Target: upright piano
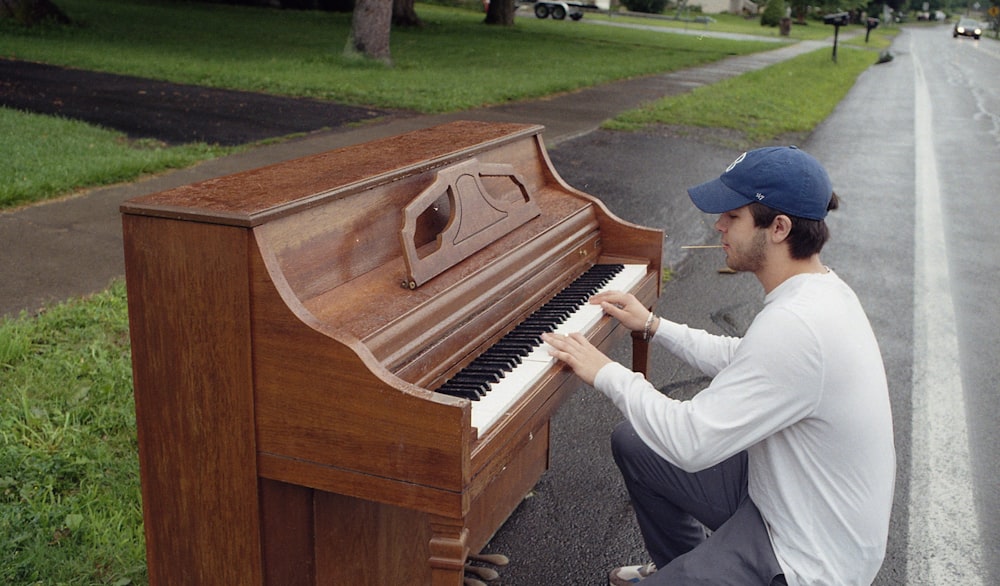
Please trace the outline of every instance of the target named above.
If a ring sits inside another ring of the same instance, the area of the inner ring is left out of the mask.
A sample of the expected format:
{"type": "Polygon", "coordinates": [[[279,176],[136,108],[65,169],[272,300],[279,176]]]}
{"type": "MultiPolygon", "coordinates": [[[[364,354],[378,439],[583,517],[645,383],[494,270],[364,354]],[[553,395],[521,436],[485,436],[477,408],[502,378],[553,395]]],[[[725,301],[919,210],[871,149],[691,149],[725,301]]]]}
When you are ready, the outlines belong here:
{"type": "MultiPolygon", "coordinates": [[[[152,585],[460,585],[468,555],[480,551],[549,466],[549,420],[579,382],[568,369],[553,362],[537,339],[538,330],[582,331],[603,350],[627,336],[625,329],[585,301],[594,290],[627,289],[652,308],[660,292],[662,232],[618,220],[598,199],[570,187],[553,169],[537,126],[460,121],[131,199],[121,205],[148,572],[152,585]]],[[[633,334],[633,367],[644,371],[648,348],[633,334]]]]}

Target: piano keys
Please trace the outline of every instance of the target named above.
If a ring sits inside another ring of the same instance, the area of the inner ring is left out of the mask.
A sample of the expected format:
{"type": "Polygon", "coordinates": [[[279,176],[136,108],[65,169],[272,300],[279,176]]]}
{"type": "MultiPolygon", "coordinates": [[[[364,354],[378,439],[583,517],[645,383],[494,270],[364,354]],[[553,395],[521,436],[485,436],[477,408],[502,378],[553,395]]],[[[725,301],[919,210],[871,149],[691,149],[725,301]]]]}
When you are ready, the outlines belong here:
{"type": "Polygon", "coordinates": [[[541,334],[545,332],[564,334],[589,331],[603,315],[598,306],[588,304],[589,297],[603,291],[629,291],[646,275],[646,265],[596,265],[550,300],[457,374],[435,390],[472,400],[472,425],[481,433],[486,432],[526,390],[532,387],[557,361],[548,354],[550,347],[541,341],[541,334]]]}
{"type": "MultiPolygon", "coordinates": [[[[662,232],[630,224],[613,216],[598,199],[566,185],[553,168],[541,140],[541,126],[457,122],[133,199],[122,205],[134,381],[148,565],[151,584],[425,584],[458,586],[467,555],[480,551],[548,467],[549,420],[579,383],[569,370],[553,362],[537,339],[538,328],[581,331],[605,351],[628,333],[585,299],[595,287],[628,290],[652,308],[660,291],[662,232]],[[499,350],[513,340],[521,347],[517,358],[503,358],[499,350]]],[[[633,364],[642,371],[648,353],[645,343],[633,335],[633,364]]]]}

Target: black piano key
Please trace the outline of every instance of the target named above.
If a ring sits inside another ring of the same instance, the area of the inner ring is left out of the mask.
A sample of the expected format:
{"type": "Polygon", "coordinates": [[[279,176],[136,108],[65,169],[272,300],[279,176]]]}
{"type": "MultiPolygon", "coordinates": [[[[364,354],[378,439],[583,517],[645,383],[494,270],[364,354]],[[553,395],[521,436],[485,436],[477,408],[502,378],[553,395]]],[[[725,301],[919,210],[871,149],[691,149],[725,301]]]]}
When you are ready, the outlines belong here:
{"type": "Polygon", "coordinates": [[[464,372],[490,374],[502,378],[504,372],[511,370],[509,369],[505,369],[503,365],[492,363],[474,361],[461,370],[464,372]]]}
{"type": "Polygon", "coordinates": [[[447,384],[438,388],[436,392],[467,399],[474,401],[479,401],[482,395],[477,390],[465,388],[457,386],[448,386],[447,384]]]}
{"type": "Polygon", "coordinates": [[[504,337],[503,340],[514,342],[519,341],[528,341],[537,344],[541,338],[542,334],[553,331],[556,327],[541,327],[537,326],[523,331],[519,330],[511,333],[504,337]]]}
{"type": "Polygon", "coordinates": [[[529,341],[514,339],[503,338],[495,346],[516,355],[521,356],[528,354],[535,344],[529,341]]]}
{"type": "Polygon", "coordinates": [[[508,361],[512,362],[515,365],[521,364],[522,361],[521,356],[511,353],[494,345],[482,355],[489,360],[508,361]]]}
{"type": "Polygon", "coordinates": [[[487,383],[498,382],[501,377],[494,371],[489,372],[475,371],[471,371],[466,368],[461,371],[451,379],[460,382],[478,383],[483,382],[487,383]]]}
{"type": "Polygon", "coordinates": [[[490,357],[481,356],[474,360],[472,364],[495,368],[507,372],[513,369],[519,362],[514,359],[491,355],[490,357]]]}
{"type": "Polygon", "coordinates": [[[481,381],[457,380],[453,378],[447,382],[445,386],[459,390],[462,390],[474,392],[479,396],[484,396],[489,390],[489,382],[481,381]]]}

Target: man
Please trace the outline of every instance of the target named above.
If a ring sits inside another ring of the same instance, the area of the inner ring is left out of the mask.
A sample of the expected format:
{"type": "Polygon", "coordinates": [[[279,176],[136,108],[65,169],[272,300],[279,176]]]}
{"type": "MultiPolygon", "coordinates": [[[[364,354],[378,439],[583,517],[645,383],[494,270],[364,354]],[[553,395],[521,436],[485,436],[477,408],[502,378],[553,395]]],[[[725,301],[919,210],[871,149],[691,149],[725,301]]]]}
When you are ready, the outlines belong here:
{"type": "Polygon", "coordinates": [[[680,402],[660,393],[643,377],[610,360],[580,335],[546,335],[553,356],[567,363],[581,379],[607,395],[627,418],[613,433],[612,444],[652,564],[613,569],[610,583],[738,585],[790,584],[859,585],[872,583],[884,558],[894,484],[895,456],[887,384],[879,349],[868,320],[853,291],[820,261],[819,254],[829,235],[824,218],[838,203],[825,170],[813,157],[794,147],[771,147],[745,152],[718,178],[687,190],[695,205],[704,212],[720,214],[716,223],[730,269],[754,273],[764,289],[765,303],[742,339],[717,336],[654,316],[635,297],[613,291],[591,299],[629,329],[643,333],[714,379],[690,401],[680,402]]]}

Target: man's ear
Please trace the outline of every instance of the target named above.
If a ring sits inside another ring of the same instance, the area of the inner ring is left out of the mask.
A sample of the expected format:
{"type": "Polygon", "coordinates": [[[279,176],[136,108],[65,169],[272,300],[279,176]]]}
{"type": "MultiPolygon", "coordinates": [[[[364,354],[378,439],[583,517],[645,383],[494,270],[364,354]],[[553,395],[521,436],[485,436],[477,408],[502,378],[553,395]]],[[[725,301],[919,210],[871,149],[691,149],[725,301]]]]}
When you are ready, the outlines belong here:
{"type": "Polygon", "coordinates": [[[787,215],[779,214],[774,219],[769,229],[769,232],[772,242],[777,244],[783,242],[789,235],[792,228],[792,220],[787,215]]]}

